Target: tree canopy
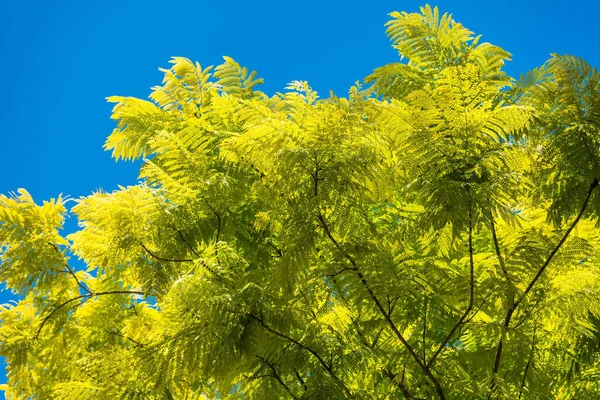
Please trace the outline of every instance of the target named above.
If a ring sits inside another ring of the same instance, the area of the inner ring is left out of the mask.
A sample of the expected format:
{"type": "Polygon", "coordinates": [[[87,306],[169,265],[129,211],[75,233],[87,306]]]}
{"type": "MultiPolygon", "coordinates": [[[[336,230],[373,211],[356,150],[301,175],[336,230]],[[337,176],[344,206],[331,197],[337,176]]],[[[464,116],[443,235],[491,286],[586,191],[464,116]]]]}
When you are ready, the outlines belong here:
{"type": "Polygon", "coordinates": [[[263,79],[227,56],[215,69],[176,56],[148,101],[131,97],[110,97],[116,127],[104,145],[116,160],[142,160],[140,184],[76,199],[72,208],[63,196],[38,204],[25,189],[0,198],[0,278],[20,299],[0,308],[0,353],[8,362],[7,398],[20,399],[390,399],[592,399],[600,397],[600,189],[600,73],[580,58],[559,54],[517,80],[502,72],[510,53],[486,42],[439,10],[425,5],[418,13],[392,12],[386,30],[401,61],[378,68],[344,96],[321,98],[306,82],[296,81],[272,96],[257,90],[263,79]],[[61,233],[65,216],[77,217],[80,229],[66,236],[61,233]],[[73,256],[84,261],[86,268],[73,267],[73,256]]]}

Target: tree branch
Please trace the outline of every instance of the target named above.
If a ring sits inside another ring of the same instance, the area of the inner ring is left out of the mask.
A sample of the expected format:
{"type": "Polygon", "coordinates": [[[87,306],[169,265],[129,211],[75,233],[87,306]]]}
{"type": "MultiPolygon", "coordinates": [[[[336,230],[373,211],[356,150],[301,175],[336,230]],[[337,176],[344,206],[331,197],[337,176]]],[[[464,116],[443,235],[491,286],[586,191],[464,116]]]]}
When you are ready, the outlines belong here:
{"type": "Polygon", "coordinates": [[[201,256],[185,238],[183,235],[182,231],[174,226],[169,226],[177,232],[180,238],[188,248],[197,258],[201,258],[201,256]]]}
{"type": "Polygon", "coordinates": [[[207,205],[213,214],[216,216],[217,220],[217,229],[215,241],[218,243],[220,239],[221,229],[221,218],[220,214],[216,212],[216,211],[206,199],[205,197],[204,200],[207,205]]]}
{"type": "Polygon", "coordinates": [[[273,374],[271,377],[275,378],[281,386],[283,386],[285,389],[290,395],[294,400],[299,400],[299,396],[298,398],[283,381],[277,372],[273,364],[271,363],[266,359],[260,356],[256,355],[257,358],[269,367],[271,370],[273,374]]]}
{"type": "Polygon", "coordinates": [[[522,395],[523,390],[525,386],[526,377],[531,363],[534,356],[536,340],[536,329],[534,324],[534,327],[532,343],[530,356],[524,370],[523,376],[520,387],[519,392],[518,400],[520,400],[522,395]]]}
{"type": "Polygon", "coordinates": [[[426,355],[426,343],[427,321],[427,299],[425,291],[424,293],[424,302],[423,306],[424,310],[423,322],[422,339],[423,345],[422,343],[423,349],[422,348],[423,353],[422,358],[424,363],[425,363],[427,358],[426,355]]]}
{"type": "Polygon", "coordinates": [[[456,331],[464,322],[473,307],[474,297],[474,270],[473,247],[472,222],[471,211],[469,208],[469,235],[468,239],[469,243],[469,252],[470,274],[469,299],[468,307],[467,308],[459,319],[452,328],[440,345],[430,360],[427,364],[427,367],[430,368],[436,359],[445,347],[456,331]]]}
{"type": "Polygon", "coordinates": [[[325,276],[330,278],[334,278],[338,275],[344,272],[349,271],[354,271],[354,268],[352,267],[345,267],[338,271],[331,274],[325,275],[325,276]]]}
{"type": "Polygon", "coordinates": [[[399,388],[405,398],[409,400],[413,398],[407,388],[403,383],[403,382],[396,381],[394,380],[396,375],[391,372],[387,370],[384,370],[384,374],[389,378],[391,382],[399,388]]]}
{"type": "Polygon", "coordinates": [[[295,375],[296,377],[301,385],[302,385],[303,391],[307,392],[307,386],[304,379],[301,376],[296,369],[295,371],[294,369],[295,375]]]}
{"type": "Polygon", "coordinates": [[[103,295],[120,294],[137,294],[144,295],[144,292],[136,291],[108,291],[104,292],[100,292],[87,294],[78,296],[66,301],[55,308],[44,318],[34,337],[35,340],[37,340],[43,328],[49,319],[58,311],[64,307],[75,301],[79,300],[84,299],[84,302],[90,298],[99,296],[103,295]]]}
{"type": "Polygon", "coordinates": [[[221,263],[219,255],[219,251],[218,247],[220,239],[221,229],[221,218],[220,214],[216,212],[216,211],[208,201],[207,201],[205,197],[204,200],[207,205],[213,214],[216,216],[217,220],[217,231],[215,237],[215,254],[219,267],[221,267],[221,263]]]}
{"type": "Polygon", "coordinates": [[[490,224],[492,236],[496,253],[501,270],[505,278],[508,290],[508,294],[511,308],[514,303],[515,299],[515,290],[514,285],[507,271],[504,259],[501,253],[497,236],[495,228],[495,223],[490,211],[490,224]]]}
{"type": "MultiPolygon", "coordinates": [[[[192,249],[188,242],[183,239],[184,241],[190,248],[194,254],[198,256],[198,259],[168,259],[157,255],[151,251],[141,242],[140,245],[149,255],[157,260],[165,262],[175,262],[179,263],[199,261],[201,265],[211,273],[217,280],[222,281],[223,279],[216,271],[211,268],[202,260],[200,256],[196,251],[192,249]]],[[[180,231],[176,229],[179,233],[182,238],[183,237],[180,231]]]]}
{"type": "Polygon", "coordinates": [[[142,243],[140,243],[140,246],[151,256],[157,260],[167,262],[178,262],[176,263],[192,262],[195,260],[191,259],[170,259],[162,257],[157,255],[151,251],[142,243]]]}
{"type": "Polygon", "coordinates": [[[335,374],[330,365],[328,365],[320,355],[313,349],[290,337],[282,333],[275,330],[266,324],[263,319],[257,317],[252,314],[248,314],[249,317],[257,321],[264,329],[273,334],[286,340],[307,351],[311,354],[316,358],[323,368],[334,380],[341,385],[346,394],[350,397],[352,397],[352,394],[341,379],[335,374]]]}
{"type": "Polygon", "coordinates": [[[471,315],[471,316],[464,321],[465,324],[471,321],[477,314],[489,299],[494,292],[494,290],[498,287],[496,286],[492,286],[488,291],[488,292],[482,301],[479,305],[471,315]]]}
{"type": "Polygon", "coordinates": [[[133,347],[144,347],[145,345],[131,338],[116,331],[107,331],[109,330],[105,331],[110,334],[124,338],[130,341],[136,345],[133,347]]]}
{"type": "Polygon", "coordinates": [[[535,310],[544,298],[540,297],[526,314],[522,317],[520,321],[519,321],[510,328],[513,330],[517,328],[523,324],[528,318],[532,316],[535,310]]]}
{"type": "Polygon", "coordinates": [[[254,163],[248,162],[246,161],[244,156],[241,156],[240,159],[248,164],[255,172],[259,174],[260,179],[264,178],[266,175],[253,164],[254,163]]]}
{"type": "Polygon", "coordinates": [[[344,256],[348,260],[352,266],[352,269],[355,273],[372,300],[392,330],[395,335],[407,350],[411,356],[431,382],[434,384],[436,391],[440,400],[445,400],[445,396],[442,388],[438,380],[432,373],[429,367],[422,362],[419,356],[403,336],[375,294],[364,276],[360,270],[354,258],[344,251],[341,246],[333,236],[330,231],[320,211],[317,217],[328,238],[332,243],[344,256]]]}
{"type": "MultiPolygon", "coordinates": [[[[554,248],[544,263],[540,268],[521,296],[519,298],[507,311],[504,322],[503,328],[503,332],[497,347],[492,372],[494,377],[498,373],[501,361],[503,346],[503,340],[506,333],[509,329],[511,320],[514,313],[517,308],[525,299],[543,273],[569,236],[582,217],[586,210],[593,191],[597,188],[599,183],[598,179],[594,178],[593,182],[591,183],[586,197],[576,218],[565,232],[562,238],[554,248]]],[[[488,396],[488,400],[490,398],[495,388],[495,381],[492,379],[490,386],[490,392],[488,396]]]]}
{"type": "Polygon", "coordinates": [[[571,232],[579,222],[586,210],[593,191],[598,186],[599,182],[597,179],[594,179],[588,191],[587,195],[578,215],[571,225],[567,230],[562,238],[556,246],[548,257],[546,261],[540,268],[535,276],[518,300],[515,303],[514,308],[516,308],[527,296],[550,263],[556,254],[562,246],[569,236],[571,232]]]}
{"type": "Polygon", "coordinates": [[[403,395],[407,400],[425,400],[425,399],[417,397],[411,395],[408,389],[404,383],[404,374],[405,366],[402,374],[402,378],[400,381],[396,381],[395,378],[397,375],[388,370],[384,370],[384,373],[391,381],[394,384],[399,388],[403,395]]]}
{"type": "Polygon", "coordinates": [[[85,286],[80,282],[73,270],[69,265],[64,258],[64,256],[60,251],[56,244],[52,243],[47,243],[52,246],[57,253],[59,255],[60,255],[63,260],[63,264],[67,269],[69,274],[74,278],[77,283],[78,286],[82,289],[89,294],[92,292],[85,286]]]}

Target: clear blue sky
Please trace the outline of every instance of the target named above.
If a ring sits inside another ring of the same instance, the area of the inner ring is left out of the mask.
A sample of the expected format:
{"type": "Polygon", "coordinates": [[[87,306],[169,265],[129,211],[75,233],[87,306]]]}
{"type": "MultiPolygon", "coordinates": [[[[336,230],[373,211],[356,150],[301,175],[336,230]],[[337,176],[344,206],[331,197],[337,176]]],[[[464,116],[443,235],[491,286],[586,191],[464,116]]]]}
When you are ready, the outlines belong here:
{"type": "MultiPolygon", "coordinates": [[[[167,67],[170,56],[185,56],[206,66],[220,63],[222,55],[230,55],[266,79],[262,90],[272,94],[293,80],[306,80],[325,96],[331,89],[341,96],[353,82],[366,76],[376,67],[397,60],[397,55],[390,45],[383,26],[391,11],[417,11],[422,1],[288,1],[272,2],[119,0],[51,1],[5,0],[0,3],[0,74],[3,78],[0,99],[0,194],[24,187],[40,202],[61,193],[75,197],[86,195],[100,187],[109,190],[136,182],[137,165],[115,162],[101,147],[115,124],[109,119],[111,107],[104,99],[112,94],[147,98],[151,87],[160,83],[162,77],[157,67],[167,67]]],[[[507,71],[514,76],[540,65],[553,53],[579,55],[593,65],[600,66],[597,20],[600,6],[596,1],[441,1],[429,3],[454,14],[454,19],[492,43],[501,46],[514,55],[507,71]]],[[[66,226],[69,231],[76,227],[72,218],[66,226]]],[[[8,294],[0,294],[0,302],[8,301],[8,294]]],[[[5,379],[0,367],[0,383],[5,379]]]]}

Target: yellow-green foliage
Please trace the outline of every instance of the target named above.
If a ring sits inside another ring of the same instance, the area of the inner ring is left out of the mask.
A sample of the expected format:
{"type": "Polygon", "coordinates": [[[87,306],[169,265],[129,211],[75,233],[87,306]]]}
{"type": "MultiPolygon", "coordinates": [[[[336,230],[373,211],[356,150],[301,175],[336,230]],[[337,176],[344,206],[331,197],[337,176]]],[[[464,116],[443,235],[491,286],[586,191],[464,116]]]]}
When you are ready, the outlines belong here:
{"type": "Polygon", "coordinates": [[[204,68],[180,56],[172,59],[161,86],[154,87],[149,101],[127,97],[110,97],[117,126],[104,145],[116,160],[143,159],[139,185],[79,198],[69,211],[62,197],[38,206],[26,191],[0,199],[0,278],[20,298],[0,308],[0,353],[8,361],[8,384],[1,387],[10,399],[348,399],[550,399],[600,399],[600,235],[596,226],[600,212],[600,73],[579,58],[557,55],[516,82],[501,70],[511,54],[476,37],[449,15],[425,5],[419,13],[392,13],[387,32],[402,61],[381,67],[342,97],[320,98],[307,82],[293,81],[284,92],[269,96],[255,89],[263,80],[227,56],[222,66],[204,68]],[[66,214],[79,219],[79,230],[65,237],[59,234],[66,214]],[[87,268],[73,268],[71,257],[81,258],[87,268]]]}

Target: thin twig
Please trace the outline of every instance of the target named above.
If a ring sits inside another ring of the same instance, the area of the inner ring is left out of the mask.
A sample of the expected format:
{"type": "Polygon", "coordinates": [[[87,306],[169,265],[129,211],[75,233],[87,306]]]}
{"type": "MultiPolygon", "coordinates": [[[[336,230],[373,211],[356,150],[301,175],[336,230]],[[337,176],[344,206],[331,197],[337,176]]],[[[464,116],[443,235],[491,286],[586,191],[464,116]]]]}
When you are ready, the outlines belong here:
{"type": "Polygon", "coordinates": [[[81,283],[74,272],[74,271],[69,265],[64,258],[64,256],[60,251],[56,244],[52,243],[47,243],[52,246],[56,252],[60,255],[63,260],[63,264],[67,269],[69,274],[74,278],[78,285],[82,289],[89,294],[93,293],[85,286],[81,283]]]}
{"type": "Polygon", "coordinates": [[[488,290],[488,292],[482,301],[477,307],[470,317],[465,320],[464,323],[468,323],[469,322],[474,318],[489,299],[494,292],[497,287],[498,286],[494,286],[488,290]]]}
{"type": "Polygon", "coordinates": [[[390,379],[392,383],[396,385],[401,391],[404,397],[408,400],[425,400],[425,399],[417,397],[411,395],[407,387],[404,383],[404,381],[405,365],[404,368],[402,375],[402,379],[399,381],[395,380],[396,374],[392,373],[391,371],[385,370],[384,369],[384,374],[390,379]]]}
{"type": "Polygon", "coordinates": [[[294,370],[296,378],[297,378],[303,389],[303,391],[307,392],[307,386],[305,381],[298,372],[297,370],[294,370]]]}
{"type": "Polygon", "coordinates": [[[575,227],[582,217],[586,210],[593,191],[598,186],[599,182],[596,178],[589,187],[588,193],[579,213],[569,228],[568,228],[563,237],[556,246],[548,257],[545,263],[541,267],[533,279],[520,297],[515,303],[514,308],[516,308],[527,296],[550,263],[558,251],[562,246],[567,239],[571,232],[575,227]]]}
{"type": "Polygon", "coordinates": [[[154,258],[160,261],[169,262],[178,262],[176,263],[192,262],[195,260],[191,259],[170,259],[159,256],[154,253],[150,250],[142,243],[140,243],[140,246],[150,255],[154,258]]]}
{"type": "Polygon", "coordinates": [[[144,292],[136,291],[108,291],[104,292],[100,292],[87,294],[78,296],[66,301],[55,308],[44,318],[34,337],[35,340],[37,340],[44,326],[51,317],[58,311],[69,304],[75,301],[83,299],[86,301],[90,298],[103,295],[118,294],[137,294],[144,295],[144,292]]]}
{"type": "Polygon", "coordinates": [[[336,272],[331,274],[325,275],[326,277],[333,278],[342,273],[348,271],[354,271],[354,268],[352,267],[346,267],[336,272]]]}
{"type": "Polygon", "coordinates": [[[590,199],[594,190],[598,187],[599,183],[598,179],[595,178],[590,185],[587,195],[576,218],[565,232],[563,236],[551,252],[530,283],[522,294],[507,311],[504,322],[502,335],[497,346],[492,373],[492,381],[490,385],[490,391],[487,398],[490,399],[495,389],[495,382],[494,377],[499,371],[503,347],[503,340],[506,333],[510,328],[510,323],[513,315],[518,306],[523,302],[552,260],[583,216],[587,208],[590,199]]]}
{"type": "Polygon", "coordinates": [[[283,386],[293,399],[297,400],[299,399],[290,389],[283,381],[277,372],[273,364],[271,363],[266,359],[260,356],[257,355],[255,356],[270,368],[273,374],[272,377],[276,379],[281,386],[283,386]]]}
{"type": "Polygon", "coordinates": [[[179,233],[178,234],[180,238],[188,248],[196,257],[201,258],[200,254],[196,251],[192,245],[185,239],[181,230],[173,226],[170,227],[179,233]]]}
{"type": "MultiPolygon", "coordinates": [[[[207,265],[200,257],[197,259],[170,259],[162,257],[157,255],[151,251],[142,243],[139,245],[151,256],[157,260],[165,262],[175,262],[179,263],[199,261],[199,263],[220,281],[224,279],[218,273],[207,265]]],[[[195,254],[199,254],[197,253],[194,251],[195,254]]]]}
{"type": "Polygon", "coordinates": [[[530,356],[524,370],[523,376],[520,387],[519,392],[518,400],[520,400],[522,395],[523,390],[525,386],[526,377],[529,370],[530,365],[534,356],[536,340],[536,326],[534,325],[533,335],[530,356]]]}
{"type": "Polygon", "coordinates": [[[490,225],[491,229],[492,237],[494,244],[495,250],[501,270],[502,271],[512,297],[511,306],[514,301],[514,285],[506,267],[505,262],[500,249],[495,227],[495,223],[493,217],[490,212],[490,225]]]}
{"type": "Polygon", "coordinates": [[[422,339],[423,345],[422,343],[423,349],[422,348],[423,353],[423,362],[425,363],[427,359],[426,354],[426,341],[427,321],[427,297],[425,292],[424,295],[424,311],[423,322],[422,339]]]}
{"type": "Polygon", "coordinates": [[[468,239],[469,243],[469,252],[470,274],[469,297],[469,302],[467,308],[459,319],[452,328],[440,345],[430,360],[427,364],[427,367],[431,367],[438,356],[446,346],[458,328],[462,325],[473,308],[474,296],[474,269],[473,246],[473,225],[472,220],[471,211],[469,208],[469,235],[468,239]]]}
{"type": "Polygon", "coordinates": [[[135,347],[144,347],[145,345],[131,338],[116,331],[107,331],[107,333],[124,338],[130,341],[136,345],[135,347]]]}
{"type": "Polygon", "coordinates": [[[372,300],[392,330],[395,335],[407,350],[413,359],[432,383],[434,384],[436,391],[440,400],[446,400],[441,385],[428,366],[421,361],[420,357],[406,340],[393,321],[373,291],[366,278],[362,273],[353,257],[344,251],[341,246],[333,236],[324,218],[320,212],[317,217],[326,235],[332,243],[344,256],[350,263],[355,273],[372,300]]]}
{"type": "Polygon", "coordinates": [[[384,370],[384,374],[389,378],[391,382],[399,388],[405,398],[409,400],[413,398],[405,385],[400,381],[396,381],[395,378],[396,375],[391,372],[387,370],[384,370]]]}
{"type": "Polygon", "coordinates": [[[513,325],[511,328],[513,330],[517,328],[523,324],[527,319],[533,315],[534,311],[544,298],[540,297],[526,314],[522,317],[520,321],[513,325]]]}
{"type": "Polygon", "coordinates": [[[326,363],[324,359],[312,348],[285,334],[277,331],[272,328],[266,324],[262,318],[259,318],[252,314],[248,314],[249,317],[257,321],[263,328],[269,332],[290,342],[307,351],[315,357],[319,362],[325,371],[337,382],[341,385],[343,389],[349,397],[352,397],[352,393],[350,391],[341,379],[335,374],[330,365],[326,363]]]}
{"type": "Polygon", "coordinates": [[[218,243],[220,239],[221,229],[221,218],[220,214],[216,212],[216,211],[206,199],[205,197],[204,200],[207,205],[213,214],[216,216],[217,220],[217,229],[215,241],[218,243]]]}

